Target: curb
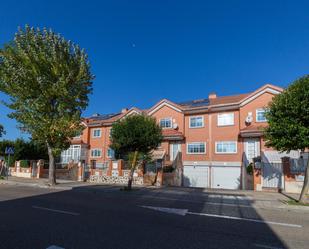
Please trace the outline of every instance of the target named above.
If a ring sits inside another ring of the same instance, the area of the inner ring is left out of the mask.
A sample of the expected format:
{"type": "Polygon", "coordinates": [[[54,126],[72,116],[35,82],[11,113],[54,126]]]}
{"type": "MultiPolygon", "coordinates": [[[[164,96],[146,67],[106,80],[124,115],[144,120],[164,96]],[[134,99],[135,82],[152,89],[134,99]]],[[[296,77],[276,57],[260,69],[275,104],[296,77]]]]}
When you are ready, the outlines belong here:
{"type": "Polygon", "coordinates": [[[0,180],[0,185],[11,185],[20,186],[33,187],[49,189],[69,190],[71,190],[74,188],[71,186],[49,186],[44,184],[34,183],[27,183],[11,181],[3,180],[1,182],[0,180]]]}

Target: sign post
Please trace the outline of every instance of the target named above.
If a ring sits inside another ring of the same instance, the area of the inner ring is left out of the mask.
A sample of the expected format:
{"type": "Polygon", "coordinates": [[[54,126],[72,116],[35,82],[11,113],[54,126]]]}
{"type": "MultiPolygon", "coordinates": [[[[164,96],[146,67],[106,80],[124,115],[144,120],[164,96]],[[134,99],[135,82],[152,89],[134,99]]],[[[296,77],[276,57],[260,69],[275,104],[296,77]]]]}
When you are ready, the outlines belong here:
{"type": "Polygon", "coordinates": [[[8,161],[6,169],[6,177],[8,181],[9,168],[10,164],[10,155],[14,154],[14,148],[12,147],[6,147],[5,150],[5,154],[9,155],[8,156],[8,161]]]}

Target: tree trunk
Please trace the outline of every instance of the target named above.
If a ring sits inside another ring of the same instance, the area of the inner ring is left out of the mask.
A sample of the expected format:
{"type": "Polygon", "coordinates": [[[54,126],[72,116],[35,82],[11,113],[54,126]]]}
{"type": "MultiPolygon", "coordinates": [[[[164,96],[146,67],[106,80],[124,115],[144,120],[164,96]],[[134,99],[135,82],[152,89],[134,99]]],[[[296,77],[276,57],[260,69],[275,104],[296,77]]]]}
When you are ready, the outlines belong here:
{"type": "Polygon", "coordinates": [[[299,198],[299,202],[305,202],[306,200],[306,194],[308,194],[309,186],[309,158],[307,164],[305,171],[305,175],[303,187],[299,198]]]}
{"type": "Polygon", "coordinates": [[[49,163],[49,184],[52,186],[56,185],[56,172],[54,156],[52,150],[52,149],[47,141],[46,144],[48,149],[49,163]]]}
{"type": "Polygon", "coordinates": [[[138,151],[135,151],[134,154],[132,162],[131,167],[130,173],[128,181],[128,185],[127,189],[129,190],[133,189],[132,188],[133,177],[135,169],[137,162],[138,151]]]}

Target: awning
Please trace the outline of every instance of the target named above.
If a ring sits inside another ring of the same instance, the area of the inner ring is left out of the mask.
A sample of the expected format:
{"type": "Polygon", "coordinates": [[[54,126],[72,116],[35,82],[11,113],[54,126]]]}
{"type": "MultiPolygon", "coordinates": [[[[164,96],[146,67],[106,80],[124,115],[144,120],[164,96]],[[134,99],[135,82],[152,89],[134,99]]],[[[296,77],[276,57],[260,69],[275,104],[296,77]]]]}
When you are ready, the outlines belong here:
{"type": "Polygon", "coordinates": [[[165,153],[166,153],[165,150],[161,150],[160,149],[152,151],[151,155],[153,160],[160,160],[164,159],[165,153]]]}

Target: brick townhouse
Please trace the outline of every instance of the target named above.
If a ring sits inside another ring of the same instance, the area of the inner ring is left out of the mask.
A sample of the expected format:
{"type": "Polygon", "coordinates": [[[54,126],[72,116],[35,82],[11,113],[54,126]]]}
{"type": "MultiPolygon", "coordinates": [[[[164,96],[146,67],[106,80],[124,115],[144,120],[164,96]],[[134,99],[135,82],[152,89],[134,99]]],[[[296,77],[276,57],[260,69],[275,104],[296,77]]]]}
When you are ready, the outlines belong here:
{"type": "Polygon", "coordinates": [[[163,132],[164,140],[155,153],[155,158],[163,167],[170,166],[178,155],[181,157],[183,178],[182,185],[190,187],[203,187],[233,189],[244,188],[245,182],[245,168],[254,158],[271,149],[265,147],[261,129],[267,125],[267,121],[264,115],[265,109],[274,96],[282,92],[283,88],[268,84],[251,93],[220,97],[212,92],[207,98],[177,103],[163,99],[147,110],[141,110],[137,108],[124,109],[119,113],[103,115],[97,114],[84,119],[85,128],[81,135],[73,139],[71,147],[61,155],[61,162],[65,163],[70,160],[81,161],[93,168],[101,168],[114,158],[114,152],[109,148],[111,127],[114,122],[133,114],[144,114],[155,117],[163,132]]]}

